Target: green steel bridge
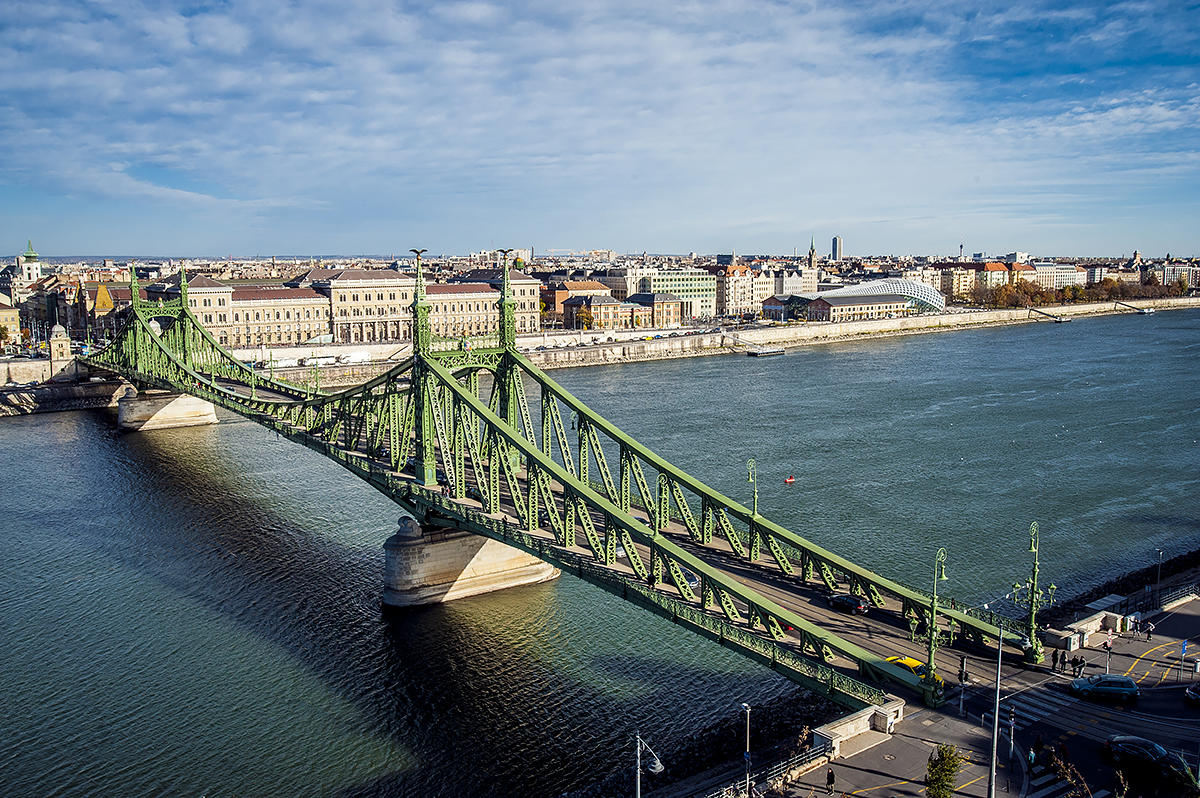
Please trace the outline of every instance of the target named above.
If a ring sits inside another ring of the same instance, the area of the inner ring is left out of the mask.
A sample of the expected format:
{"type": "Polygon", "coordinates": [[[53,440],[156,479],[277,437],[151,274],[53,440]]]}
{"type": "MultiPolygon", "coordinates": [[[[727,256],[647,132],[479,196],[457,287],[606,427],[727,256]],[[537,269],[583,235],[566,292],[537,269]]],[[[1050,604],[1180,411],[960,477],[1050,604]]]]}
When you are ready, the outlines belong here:
{"type": "Polygon", "coordinates": [[[132,307],[120,332],[107,347],[82,359],[87,366],[115,373],[137,385],[193,395],[253,420],[336,461],[423,522],[465,530],[518,548],[754,659],[852,709],[885,702],[885,690],[916,693],[931,705],[942,702],[942,680],[927,672],[923,678],[886,660],[888,654],[910,654],[937,663],[937,643],[946,642],[979,659],[998,640],[1020,647],[1026,630],[1018,622],[970,607],[938,605],[938,597],[873,572],[798,535],[701,482],[631,438],[571,394],[523,356],[515,346],[514,304],[505,267],[496,335],[444,339],[432,334],[419,257],[413,313],[413,356],[389,371],[349,390],[333,392],[290,384],[259,373],[219,345],[188,308],[186,275],[182,276],[178,300],[141,301],[135,279],[132,307]],[[853,624],[815,600],[834,590],[860,595],[877,609],[853,624]],[[916,643],[918,626],[935,630],[926,658],[916,643]]]}

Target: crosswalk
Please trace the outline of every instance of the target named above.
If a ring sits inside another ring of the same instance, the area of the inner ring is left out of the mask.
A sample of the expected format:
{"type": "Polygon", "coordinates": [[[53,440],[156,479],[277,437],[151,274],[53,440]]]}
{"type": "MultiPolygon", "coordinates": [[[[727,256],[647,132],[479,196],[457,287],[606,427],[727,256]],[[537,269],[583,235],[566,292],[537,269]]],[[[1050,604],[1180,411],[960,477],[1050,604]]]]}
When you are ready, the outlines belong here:
{"type": "MultiPolygon", "coordinates": [[[[1011,726],[1019,733],[1035,723],[1045,721],[1056,727],[1069,730],[1074,734],[1099,742],[1106,741],[1108,733],[1103,724],[1095,722],[1096,708],[1083,705],[1066,694],[1050,690],[1038,690],[1014,694],[1002,698],[1000,710],[1000,727],[1006,734],[1011,726]]],[[[984,726],[990,728],[992,720],[991,706],[982,714],[984,726]]]]}
{"type": "MultiPolygon", "coordinates": [[[[1071,785],[1040,763],[1034,766],[1025,798],[1063,798],[1070,793],[1071,785]]],[[[1091,794],[1093,798],[1107,798],[1110,794],[1108,790],[1103,789],[1091,794]]]]}

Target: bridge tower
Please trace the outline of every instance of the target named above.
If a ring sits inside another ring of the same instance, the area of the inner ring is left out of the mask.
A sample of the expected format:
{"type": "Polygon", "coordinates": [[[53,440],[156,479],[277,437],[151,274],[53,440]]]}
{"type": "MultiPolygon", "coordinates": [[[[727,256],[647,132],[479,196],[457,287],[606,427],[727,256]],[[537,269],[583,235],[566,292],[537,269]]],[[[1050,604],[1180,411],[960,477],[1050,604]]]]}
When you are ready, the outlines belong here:
{"type": "MultiPolygon", "coordinates": [[[[426,605],[554,579],[561,572],[551,564],[503,543],[458,529],[452,521],[431,514],[416,519],[401,517],[398,531],[385,542],[383,604],[392,607],[426,605]]],[[[436,489],[443,479],[459,500],[465,497],[463,473],[439,475],[436,458],[437,413],[441,413],[439,383],[429,364],[438,362],[477,367],[484,357],[467,337],[458,342],[433,337],[421,261],[422,250],[415,250],[416,269],[412,319],[413,361],[411,383],[413,392],[415,441],[414,473],[421,485],[436,489]]],[[[515,302],[512,295],[506,250],[500,296],[497,304],[499,353],[492,341],[489,354],[495,382],[498,414],[515,428],[519,422],[519,403],[524,401],[519,364],[516,360],[515,302]]],[[[498,504],[500,468],[488,467],[489,494],[498,504]]],[[[471,370],[465,379],[473,394],[478,390],[478,369],[471,370]]],[[[454,422],[443,413],[441,424],[453,431],[454,422]]],[[[461,433],[454,435],[453,447],[460,450],[463,445],[461,433]]],[[[519,468],[520,456],[513,450],[513,468],[519,468]]],[[[462,451],[454,459],[461,470],[462,451]]]]}
{"type": "Polygon", "coordinates": [[[412,333],[414,361],[412,375],[412,386],[417,428],[415,461],[416,475],[421,484],[428,487],[437,485],[437,472],[435,459],[433,406],[436,401],[436,380],[426,364],[432,354],[432,338],[430,318],[430,305],[427,299],[421,265],[421,255],[425,250],[413,250],[416,255],[416,266],[414,296],[412,307],[413,327],[412,333]]]}
{"type": "MultiPolygon", "coordinates": [[[[149,374],[152,353],[160,350],[155,341],[150,340],[150,336],[173,338],[179,344],[173,348],[189,368],[194,360],[192,351],[196,338],[192,317],[188,314],[187,285],[186,273],[180,269],[180,299],[156,305],[142,301],[136,273],[131,266],[131,312],[148,320],[147,326],[134,325],[129,328],[130,338],[126,353],[136,373],[149,374]],[[171,325],[165,334],[157,318],[171,319],[171,325]]],[[[214,405],[206,400],[183,393],[153,389],[138,390],[131,385],[118,401],[117,426],[121,431],[147,431],[218,423],[214,405]]]]}

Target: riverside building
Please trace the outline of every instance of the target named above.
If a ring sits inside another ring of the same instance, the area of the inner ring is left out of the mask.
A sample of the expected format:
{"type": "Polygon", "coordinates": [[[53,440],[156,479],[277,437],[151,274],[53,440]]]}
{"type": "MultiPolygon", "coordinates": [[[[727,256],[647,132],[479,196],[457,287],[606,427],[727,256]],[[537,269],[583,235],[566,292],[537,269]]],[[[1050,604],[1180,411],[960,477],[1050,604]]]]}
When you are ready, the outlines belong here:
{"type": "Polygon", "coordinates": [[[642,293],[671,294],[680,299],[684,318],[711,318],[717,314],[717,277],[703,269],[687,266],[668,268],[651,265],[630,265],[595,273],[593,278],[610,288],[612,297],[621,302],[633,294],[642,293]]]}
{"type": "MultiPolygon", "coordinates": [[[[187,285],[188,304],[201,322],[222,345],[237,347],[298,345],[310,342],[363,343],[408,342],[415,281],[413,275],[390,269],[315,269],[307,270],[283,285],[228,285],[206,277],[189,278],[187,285]]],[[[501,293],[487,281],[463,282],[426,283],[433,332],[441,337],[484,334],[496,331],[499,317],[495,310],[501,293]]],[[[518,294],[518,331],[526,332],[539,330],[538,305],[539,283],[525,275],[511,272],[514,295],[518,294]]],[[[180,294],[180,278],[178,274],[145,288],[148,300],[172,300],[180,294]]]]}

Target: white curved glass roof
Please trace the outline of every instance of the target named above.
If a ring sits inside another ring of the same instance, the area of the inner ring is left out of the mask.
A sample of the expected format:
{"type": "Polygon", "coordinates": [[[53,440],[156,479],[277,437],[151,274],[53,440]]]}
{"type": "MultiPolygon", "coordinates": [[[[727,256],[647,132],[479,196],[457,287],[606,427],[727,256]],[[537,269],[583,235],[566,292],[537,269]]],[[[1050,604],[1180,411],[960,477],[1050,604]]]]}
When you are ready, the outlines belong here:
{"type": "Polygon", "coordinates": [[[904,296],[914,300],[922,309],[940,312],[945,310],[945,298],[938,290],[924,283],[898,278],[885,278],[847,286],[829,291],[822,291],[818,296],[869,296],[887,294],[904,296]]]}

